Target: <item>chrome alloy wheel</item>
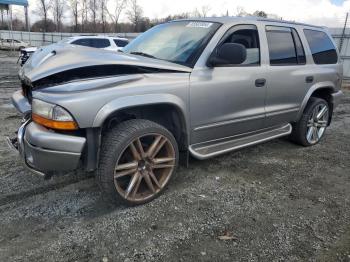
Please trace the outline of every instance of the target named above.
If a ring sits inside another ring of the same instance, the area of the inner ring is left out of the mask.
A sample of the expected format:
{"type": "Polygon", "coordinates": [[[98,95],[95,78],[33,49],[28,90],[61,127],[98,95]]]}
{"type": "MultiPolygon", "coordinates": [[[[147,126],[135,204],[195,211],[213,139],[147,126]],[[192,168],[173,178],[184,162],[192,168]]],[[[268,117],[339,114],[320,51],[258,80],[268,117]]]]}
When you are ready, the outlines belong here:
{"type": "Polygon", "coordinates": [[[166,185],[174,171],[176,162],[175,154],[175,150],[172,144],[165,136],[158,134],[147,134],[133,140],[124,150],[116,164],[114,174],[114,180],[115,188],[122,197],[128,201],[134,203],[143,202],[154,196],[162,190],[166,185]]]}
{"type": "Polygon", "coordinates": [[[323,136],[325,131],[328,124],[329,114],[329,110],[328,105],[324,104],[318,104],[314,109],[308,122],[307,127],[307,131],[306,136],[307,140],[310,144],[314,144],[318,142],[322,137],[323,136]]]}

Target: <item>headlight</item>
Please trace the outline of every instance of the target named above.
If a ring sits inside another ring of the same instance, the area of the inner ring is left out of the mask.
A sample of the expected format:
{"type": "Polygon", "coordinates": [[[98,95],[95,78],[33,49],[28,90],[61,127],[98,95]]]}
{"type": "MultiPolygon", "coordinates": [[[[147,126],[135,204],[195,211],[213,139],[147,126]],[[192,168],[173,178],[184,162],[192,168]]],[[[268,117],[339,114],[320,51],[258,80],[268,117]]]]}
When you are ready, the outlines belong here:
{"type": "Polygon", "coordinates": [[[32,120],[37,123],[44,126],[54,129],[67,130],[74,130],[78,129],[78,125],[68,111],[61,107],[60,106],[45,102],[37,99],[32,99],[32,120]]]}

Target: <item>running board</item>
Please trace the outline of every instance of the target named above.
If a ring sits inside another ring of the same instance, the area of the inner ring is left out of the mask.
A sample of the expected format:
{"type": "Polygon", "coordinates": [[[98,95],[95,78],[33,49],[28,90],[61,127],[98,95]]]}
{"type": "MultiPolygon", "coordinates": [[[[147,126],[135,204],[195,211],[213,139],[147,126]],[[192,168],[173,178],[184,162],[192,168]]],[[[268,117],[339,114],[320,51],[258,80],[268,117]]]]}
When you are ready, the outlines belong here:
{"type": "Polygon", "coordinates": [[[191,155],[196,158],[201,160],[216,156],[224,153],[236,150],[253,145],[268,141],[273,139],[291,134],[292,130],[291,123],[274,129],[265,130],[258,133],[251,134],[247,136],[233,137],[225,138],[218,140],[211,141],[203,143],[192,145],[189,148],[191,155]]]}

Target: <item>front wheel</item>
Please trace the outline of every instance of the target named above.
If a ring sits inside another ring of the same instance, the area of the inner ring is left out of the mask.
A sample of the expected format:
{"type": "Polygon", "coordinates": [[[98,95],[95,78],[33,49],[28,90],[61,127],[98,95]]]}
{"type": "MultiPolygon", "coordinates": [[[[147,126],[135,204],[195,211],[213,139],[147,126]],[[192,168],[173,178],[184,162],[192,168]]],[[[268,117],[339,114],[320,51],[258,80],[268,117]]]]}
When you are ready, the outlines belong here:
{"type": "Polygon", "coordinates": [[[174,175],[178,162],[178,149],[176,141],[172,134],[165,128],[153,122],[146,120],[129,120],[118,125],[107,133],[102,142],[99,167],[97,171],[97,179],[103,193],[109,200],[130,205],[142,204],[150,201],[160,195],[174,175]]]}
{"type": "Polygon", "coordinates": [[[328,103],[324,99],[312,97],[309,102],[301,118],[294,126],[293,131],[291,137],[293,141],[304,146],[309,146],[317,144],[323,137],[325,132],[328,125],[329,117],[330,112],[328,103]]]}

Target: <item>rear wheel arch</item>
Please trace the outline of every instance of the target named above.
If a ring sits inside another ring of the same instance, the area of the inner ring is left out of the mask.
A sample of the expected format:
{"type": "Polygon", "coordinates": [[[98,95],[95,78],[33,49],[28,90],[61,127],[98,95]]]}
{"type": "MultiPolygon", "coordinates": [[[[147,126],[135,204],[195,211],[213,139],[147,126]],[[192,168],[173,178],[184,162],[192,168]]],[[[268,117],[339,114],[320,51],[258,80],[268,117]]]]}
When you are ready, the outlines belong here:
{"type": "Polygon", "coordinates": [[[299,121],[310,100],[312,97],[324,99],[328,104],[330,109],[329,119],[329,123],[330,123],[332,118],[333,112],[333,107],[332,96],[331,94],[335,92],[335,90],[334,86],[330,85],[326,85],[324,86],[317,86],[313,88],[311,88],[305,97],[303,101],[300,109],[298,114],[297,121],[299,121]]]}

